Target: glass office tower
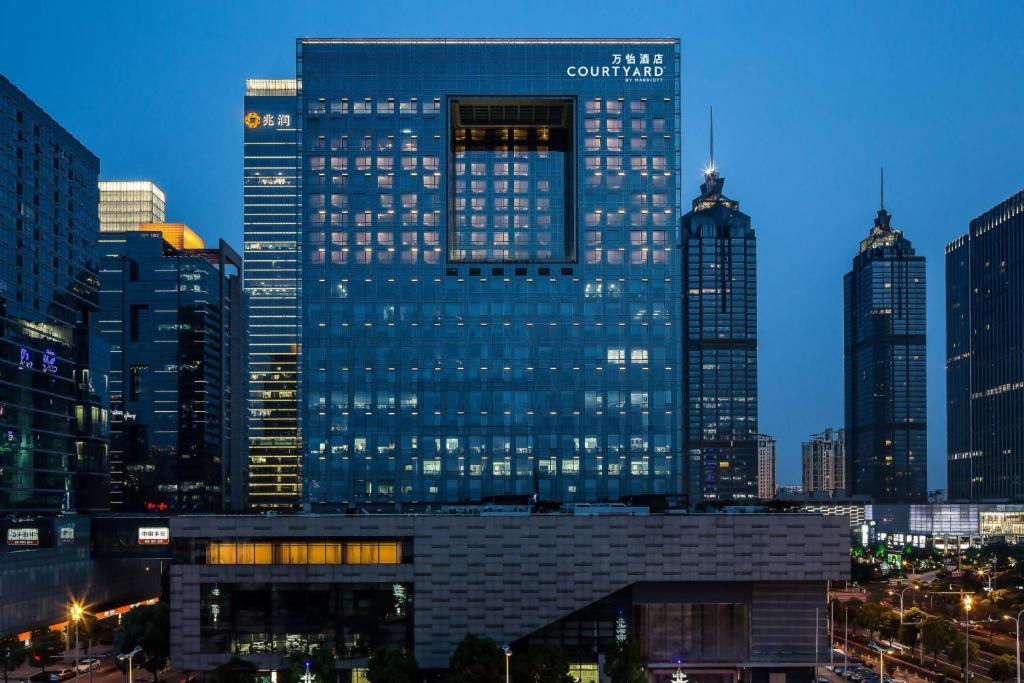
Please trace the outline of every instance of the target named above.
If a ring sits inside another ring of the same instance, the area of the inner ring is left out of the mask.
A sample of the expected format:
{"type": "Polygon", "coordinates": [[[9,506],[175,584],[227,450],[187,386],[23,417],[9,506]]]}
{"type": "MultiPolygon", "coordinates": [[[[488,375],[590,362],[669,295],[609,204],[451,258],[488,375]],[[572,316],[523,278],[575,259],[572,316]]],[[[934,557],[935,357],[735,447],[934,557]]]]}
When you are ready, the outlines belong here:
{"type": "Polygon", "coordinates": [[[969,232],[946,247],[947,411],[948,486],[950,499],[964,501],[997,500],[1019,500],[1024,497],[1024,194],[1022,190],[970,222],[969,232]]]}
{"type": "Polygon", "coordinates": [[[297,362],[299,343],[298,312],[299,240],[299,207],[296,127],[293,123],[296,109],[296,83],[294,79],[250,79],[246,81],[244,125],[244,232],[245,288],[249,299],[248,362],[249,506],[258,509],[294,509],[301,504],[301,452],[298,416],[297,362]]]}
{"type": "Polygon", "coordinates": [[[891,217],[882,206],[868,237],[862,241],[851,271],[844,276],[844,331],[846,475],[849,494],[869,496],[877,502],[910,502],[926,500],[926,470],[927,438],[925,345],[926,341],[925,278],[925,258],[918,255],[900,230],[891,227],[891,217]]]}
{"type": "Polygon", "coordinates": [[[739,210],[739,203],[722,194],[724,181],[712,163],[690,212],[682,218],[682,269],[683,374],[684,446],[686,451],[690,500],[751,500],[758,497],[757,308],[756,237],[748,216],[739,210]]]}
{"type": "Polygon", "coordinates": [[[166,215],[166,198],[164,193],[154,182],[147,180],[106,180],[99,182],[99,208],[100,232],[122,232],[138,230],[140,224],[153,223],[164,223],[166,215]]]}
{"type": "Polygon", "coordinates": [[[244,420],[243,334],[244,310],[241,287],[241,258],[221,240],[218,249],[206,249],[198,236],[182,224],[142,224],[145,229],[103,234],[99,243],[102,250],[99,330],[110,344],[111,430],[111,509],[127,512],[183,512],[240,509],[243,494],[244,420]]]}
{"type": "Polygon", "coordinates": [[[0,511],[21,514],[100,510],[107,508],[107,351],[102,340],[90,332],[97,305],[96,250],[99,159],[4,77],[0,75],[0,511]]]}
{"type": "Polygon", "coordinates": [[[298,62],[302,195],[302,404],[306,501],[316,510],[376,501],[448,502],[493,500],[590,501],[684,494],[680,436],[680,339],[678,259],[679,47],[677,40],[299,40],[298,62]]]}

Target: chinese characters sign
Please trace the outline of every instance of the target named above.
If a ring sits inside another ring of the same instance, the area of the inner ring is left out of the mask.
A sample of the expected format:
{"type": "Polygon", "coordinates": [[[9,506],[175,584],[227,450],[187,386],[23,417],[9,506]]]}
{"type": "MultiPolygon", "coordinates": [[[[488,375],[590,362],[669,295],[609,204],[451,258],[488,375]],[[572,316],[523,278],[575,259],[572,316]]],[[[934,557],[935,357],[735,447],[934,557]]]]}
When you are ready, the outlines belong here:
{"type": "Polygon", "coordinates": [[[610,63],[603,65],[572,65],[566,68],[566,75],[572,78],[588,77],[595,78],[620,78],[627,82],[658,82],[663,80],[665,57],[663,53],[617,53],[612,55],[610,63]]]}
{"type": "Polygon", "coordinates": [[[276,114],[268,113],[248,112],[244,118],[244,125],[250,129],[263,128],[291,128],[291,114],[276,114]]]}
{"type": "Polygon", "coordinates": [[[170,539],[169,528],[165,527],[140,527],[138,530],[138,543],[141,545],[168,545],[170,539]]]}
{"type": "Polygon", "coordinates": [[[9,528],[7,531],[7,546],[35,546],[39,545],[39,532],[38,528],[33,527],[31,528],[9,528]]]}

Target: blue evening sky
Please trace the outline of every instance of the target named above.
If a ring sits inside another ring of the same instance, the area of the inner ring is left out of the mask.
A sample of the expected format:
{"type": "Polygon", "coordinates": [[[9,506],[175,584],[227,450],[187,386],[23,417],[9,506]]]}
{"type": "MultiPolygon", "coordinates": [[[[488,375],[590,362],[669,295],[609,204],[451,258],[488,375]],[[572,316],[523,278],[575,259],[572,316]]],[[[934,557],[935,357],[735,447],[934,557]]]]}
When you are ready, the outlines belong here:
{"type": "Polygon", "coordinates": [[[878,208],[878,167],[886,166],[886,207],[928,263],[929,369],[929,487],[945,487],[944,328],[944,244],[966,230],[969,220],[1024,186],[1024,2],[604,2],[512,1],[463,3],[441,0],[369,2],[215,1],[166,3],[4,2],[0,6],[0,70],[99,156],[104,178],[152,178],[168,193],[168,219],[188,223],[210,242],[221,236],[241,250],[242,97],[245,77],[286,77],[294,74],[295,37],[681,37],[683,57],[683,196],[694,197],[707,156],[707,107],[716,111],[716,157],[728,191],[752,217],[759,237],[761,431],[778,436],[780,484],[800,482],[800,441],[813,432],[842,423],[842,277],[878,208]]]}

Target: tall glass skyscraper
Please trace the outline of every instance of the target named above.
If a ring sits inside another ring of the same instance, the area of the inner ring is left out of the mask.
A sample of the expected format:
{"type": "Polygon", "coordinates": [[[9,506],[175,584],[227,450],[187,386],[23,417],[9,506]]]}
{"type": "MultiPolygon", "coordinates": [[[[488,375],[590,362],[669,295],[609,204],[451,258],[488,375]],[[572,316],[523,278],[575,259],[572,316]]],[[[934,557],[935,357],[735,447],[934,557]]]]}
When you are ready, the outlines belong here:
{"type": "Polygon", "coordinates": [[[4,77],[0,75],[0,513],[49,513],[98,510],[107,508],[107,446],[108,410],[106,345],[90,331],[97,306],[96,250],[99,159],[4,77]]]}
{"type": "Polygon", "coordinates": [[[724,180],[711,163],[691,210],[682,218],[682,228],[683,422],[690,500],[750,500],[758,498],[757,307],[756,238],[749,216],[740,211],[738,202],[723,195],[724,180]]]}
{"type": "Polygon", "coordinates": [[[891,217],[882,205],[867,239],[862,240],[851,271],[844,276],[844,335],[846,474],[848,491],[853,495],[867,495],[879,502],[909,502],[926,500],[926,460],[927,456],[925,258],[918,255],[900,230],[891,227],[891,217]]]}
{"type": "Polygon", "coordinates": [[[300,241],[296,106],[296,83],[294,79],[251,79],[246,81],[244,132],[244,237],[245,287],[250,303],[247,362],[248,369],[249,505],[257,509],[294,509],[301,504],[301,452],[298,413],[298,370],[299,328],[298,323],[299,245],[300,241]]]}
{"type": "Polygon", "coordinates": [[[101,234],[101,248],[99,329],[110,345],[111,441],[110,450],[111,508],[118,511],[171,512],[216,511],[241,508],[244,464],[243,367],[244,305],[241,284],[241,258],[221,240],[217,249],[206,249],[199,237],[183,224],[143,224],[140,230],[101,234]]]}
{"type": "Polygon", "coordinates": [[[597,501],[651,495],[685,495],[679,406],[681,334],[678,244],[679,48],[678,40],[300,40],[298,46],[300,153],[302,164],[302,405],[306,501],[316,510],[374,501],[447,502],[494,500],[597,501]]]}
{"type": "Polygon", "coordinates": [[[946,247],[948,491],[951,499],[962,501],[1024,499],[1024,191],[1019,192],[970,222],[969,232],[946,247]]]}

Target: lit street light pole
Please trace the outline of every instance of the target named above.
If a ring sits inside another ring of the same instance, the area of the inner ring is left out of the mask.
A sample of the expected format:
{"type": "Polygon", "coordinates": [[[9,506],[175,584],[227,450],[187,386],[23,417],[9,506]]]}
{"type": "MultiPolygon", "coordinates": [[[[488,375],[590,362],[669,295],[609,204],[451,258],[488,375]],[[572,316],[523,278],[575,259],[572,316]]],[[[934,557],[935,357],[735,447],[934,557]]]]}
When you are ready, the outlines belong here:
{"type": "Polygon", "coordinates": [[[969,594],[964,597],[963,603],[965,612],[965,651],[964,674],[965,683],[969,683],[969,635],[970,611],[972,604],[972,598],[969,594]]]}
{"type": "Polygon", "coordinates": [[[84,611],[80,603],[73,601],[70,607],[70,620],[74,623],[75,631],[75,658],[74,673],[75,683],[78,683],[79,675],[79,623],[84,611]]]}
{"type": "Polygon", "coordinates": [[[125,654],[118,655],[118,660],[121,661],[127,659],[128,663],[128,683],[134,683],[133,676],[133,657],[143,650],[140,646],[136,646],[133,650],[125,654]]]}
{"type": "Polygon", "coordinates": [[[1021,683],[1020,645],[1020,621],[1023,614],[1024,616],[1024,608],[1014,617],[1004,614],[1004,619],[1011,619],[1015,622],[1016,632],[1016,661],[1017,683],[1021,683]]]}
{"type": "Polygon", "coordinates": [[[505,682],[509,683],[510,680],[509,675],[509,670],[510,660],[512,652],[508,644],[502,646],[505,657],[505,682]]]}

